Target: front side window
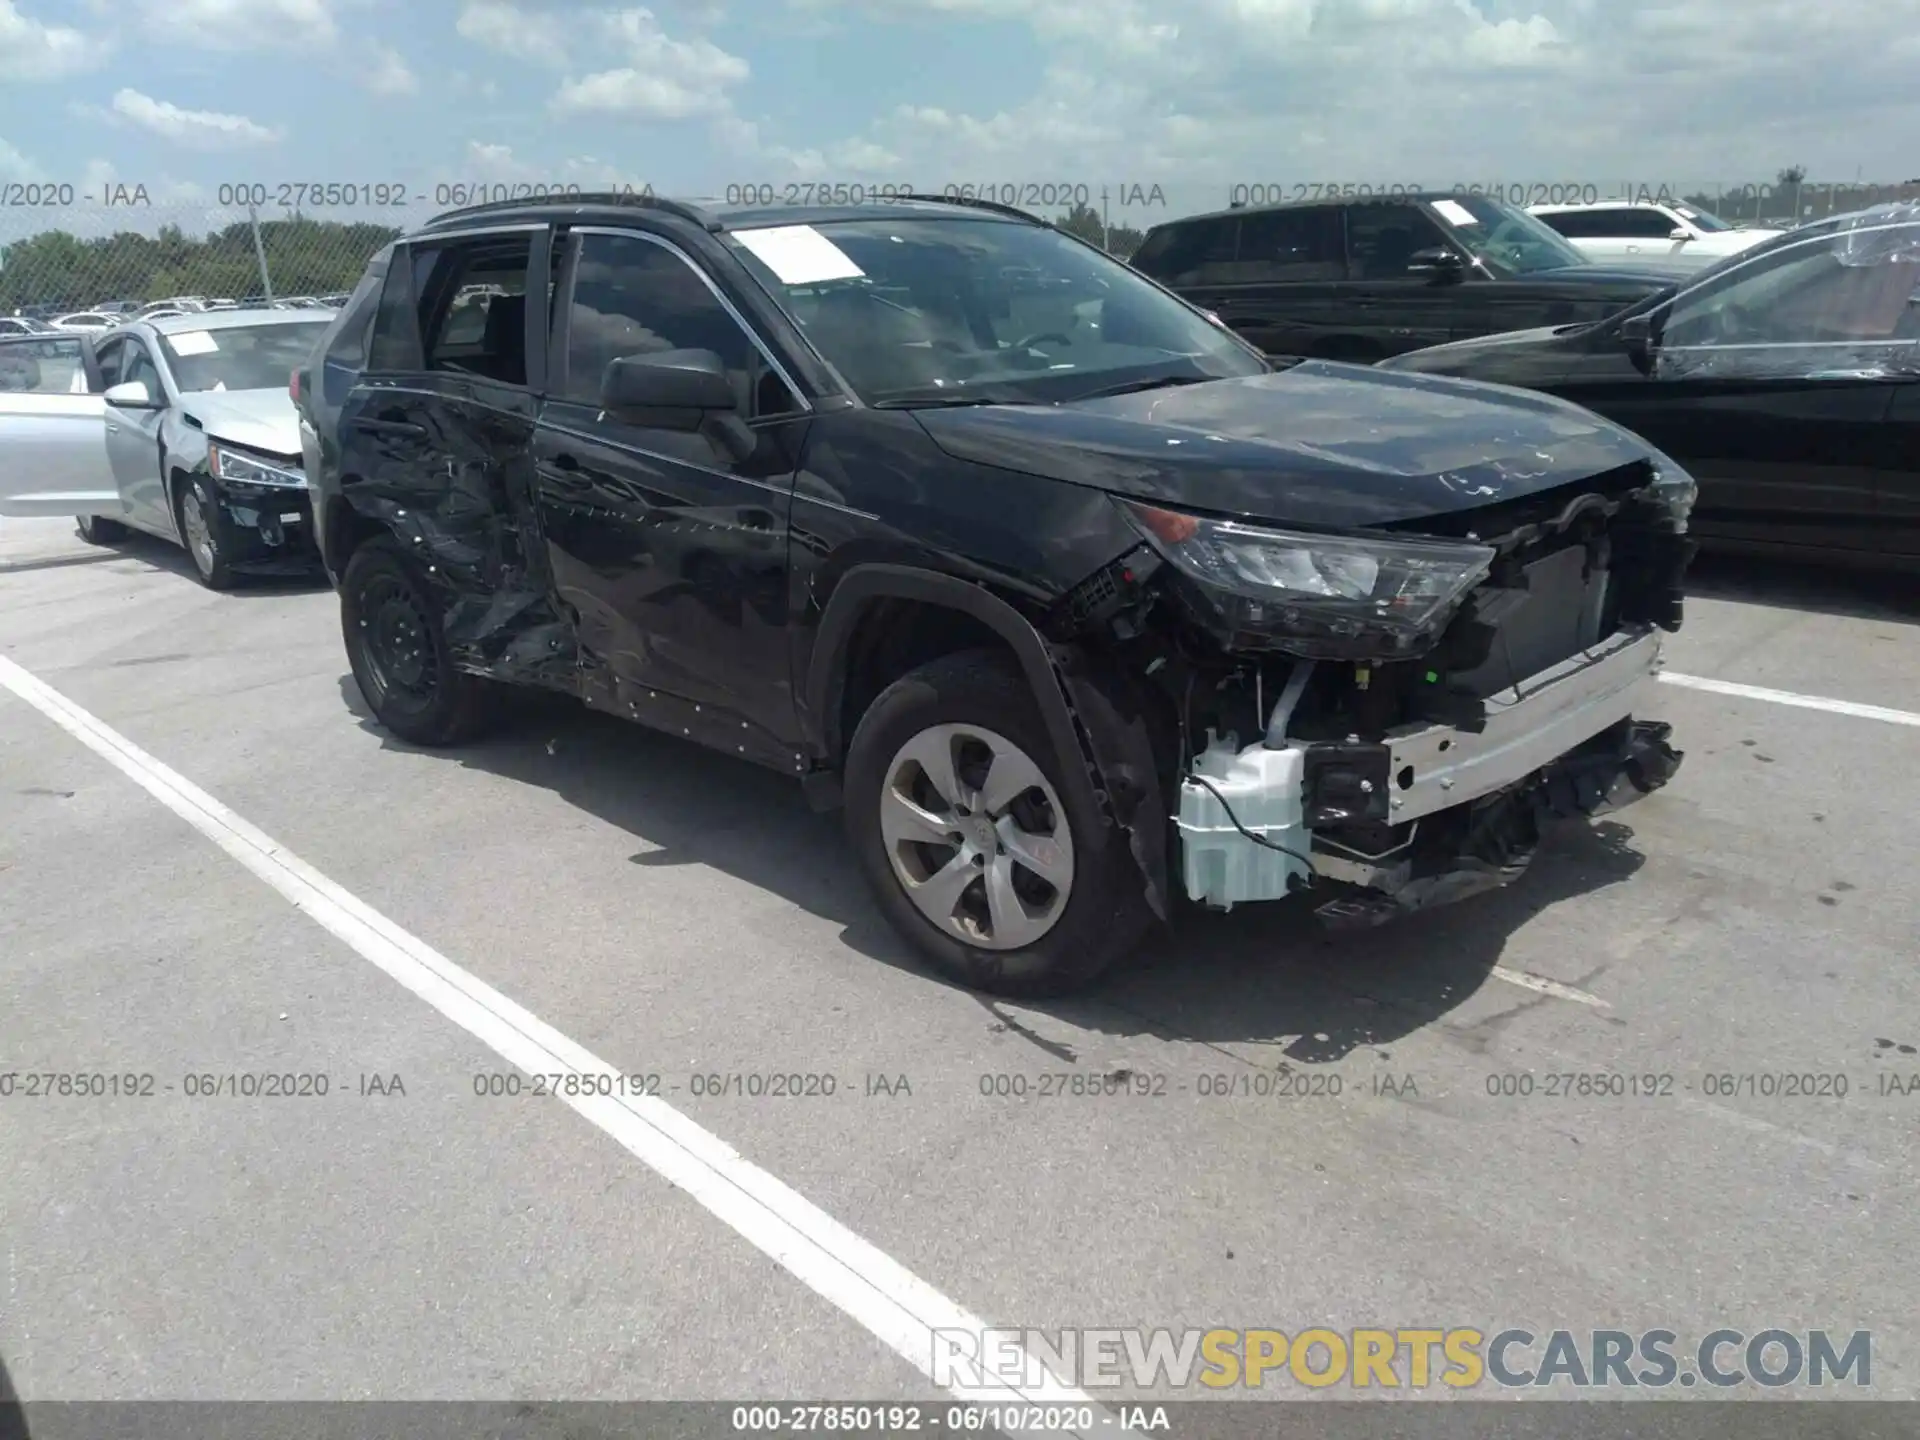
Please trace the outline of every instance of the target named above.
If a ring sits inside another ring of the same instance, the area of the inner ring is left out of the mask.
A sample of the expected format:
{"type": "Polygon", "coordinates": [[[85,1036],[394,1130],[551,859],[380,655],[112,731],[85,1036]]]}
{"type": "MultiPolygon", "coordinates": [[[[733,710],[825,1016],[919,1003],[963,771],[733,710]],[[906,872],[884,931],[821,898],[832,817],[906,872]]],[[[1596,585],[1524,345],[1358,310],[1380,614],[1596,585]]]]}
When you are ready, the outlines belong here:
{"type": "Polygon", "coordinates": [[[1367,280],[1406,279],[1413,255],[1425,250],[1448,247],[1445,234],[1419,207],[1406,204],[1377,204],[1350,206],[1346,222],[1354,276],[1367,280]]]}
{"type": "Polygon", "coordinates": [[[1517,275],[1588,264],[1588,258],[1537,217],[1504,202],[1483,195],[1457,194],[1432,201],[1432,209],[1449,227],[1453,236],[1478,259],[1497,271],[1517,275]]]}
{"type": "MultiPolygon", "coordinates": [[[[164,359],[181,393],[270,389],[286,392],[290,373],[305,361],[331,321],[319,318],[244,326],[221,327],[200,331],[173,331],[160,337],[164,359]]],[[[149,388],[158,393],[157,376],[149,388]]],[[[121,378],[136,378],[129,369],[121,378]]]]}
{"type": "Polygon", "coordinates": [[[1264,373],[1269,366],[1250,346],[1105,253],[1048,227],[987,218],[937,219],[902,216],[733,232],[728,238],[745,266],[862,399],[878,404],[1011,402],[1050,403],[1134,383],[1168,383],[1264,373]]]}
{"type": "Polygon", "coordinates": [[[597,406],[606,369],[616,359],[671,350],[705,350],[717,355],[733,380],[742,415],[752,418],[790,413],[800,406],[704,278],[674,251],[641,236],[590,233],[580,237],[566,320],[566,399],[597,406]]]}
{"type": "Polygon", "coordinates": [[[1707,374],[1731,376],[1811,376],[1834,373],[1911,373],[1920,368],[1920,220],[1819,234],[1722,271],[1677,297],[1658,321],[1657,374],[1664,377],[1707,374]]]}
{"type": "Polygon", "coordinates": [[[140,383],[145,386],[149,399],[159,403],[165,401],[165,391],[156,365],[146,346],[135,340],[128,340],[124,348],[124,359],[119,383],[140,383]]]}
{"type": "Polygon", "coordinates": [[[82,342],[78,337],[46,338],[37,337],[25,341],[0,343],[0,392],[47,394],[85,393],[87,389],[82,354],[82,342]]]}

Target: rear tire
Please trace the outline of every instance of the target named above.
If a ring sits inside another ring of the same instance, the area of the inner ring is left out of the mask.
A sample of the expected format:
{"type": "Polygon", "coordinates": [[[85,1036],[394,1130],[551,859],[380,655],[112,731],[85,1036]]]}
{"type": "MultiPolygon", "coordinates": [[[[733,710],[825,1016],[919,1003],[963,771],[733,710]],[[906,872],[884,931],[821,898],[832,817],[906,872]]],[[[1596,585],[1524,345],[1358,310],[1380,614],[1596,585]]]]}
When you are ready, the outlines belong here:
{"type": "Polygon", "coordinates": [[[80,537],[89,544],[104,546],[116,544],[126,539],[129,533],[128,528],[120,522],[101,516],[84,515],[76,517],[77,530],[80,537]]]}
{"type": "Polygon", "coordinates": [[[844,769],[846,823],[860,869],[890,922],[946,976],[970,988],[1011,997],[1055,996],[1085,987],[1130,949],[1146,928],[1143,884],[1124,841],[1064,783],[1051,738],[1023,672],[1002,652],[978,649],[935,660],[888,686],[860,718],[844,769]]]}
{"type": "Polygon", "coordinates": [[[492,717],[492,695],[485,681],[455,669],[442,625],[442,607],[406,555],[389,539],[372,539],[352,554],[339,584],[343,637],[357,687],[382,726],[406,742],[427,747],[453,747],[479,736],[492,717]]]}

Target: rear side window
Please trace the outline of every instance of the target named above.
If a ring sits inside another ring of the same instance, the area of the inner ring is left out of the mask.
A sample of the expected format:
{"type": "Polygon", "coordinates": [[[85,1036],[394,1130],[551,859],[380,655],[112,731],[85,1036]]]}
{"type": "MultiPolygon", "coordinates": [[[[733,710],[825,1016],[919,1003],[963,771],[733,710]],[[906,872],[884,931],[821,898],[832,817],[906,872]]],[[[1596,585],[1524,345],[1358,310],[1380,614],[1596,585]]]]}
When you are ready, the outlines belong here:
{"type": "Polygon", "coordinates": [[[425,369],[473,375],[516,386],[527,385],[526,326],[527,283],[534,239],[529,235],[483,237],[426,248],[416,245],[412,252],[417,326],[425,369]]]}
{"type": "Polygon", "coordinates": [[[1604,220],[1598,212],[1572,211],[1536,215],[1538,219],[1564,237],[1571,239],[1590,238],[1600,238],[1610,233],[1606,228],[1604,220]]]}
{"type": "Polygon", "coordinates": [[[1233,279],[1239,283],[1338,280],[1346,278],[1342,216],[1337,207],[1321,207],[1247,213],[1241,220],[1238,249],[1232,268],[1233,279]]]}
{"type": "Polygon", "coordinates": [[[1160,226],[1145,239],[1130,263],[1141,272],[1169,286],[1211,283],[1221,277],[1230,277],[1236,254],[1240,216],[1224,216],[1160,226]]]}
{"type": "Polygon", "coordinates": [[[330,362],[357,370],[366,364],[373,320],[388,269],[388,251],[374,258],[343,306],[340,314],[322,342],[322,351],[330,362]]]}

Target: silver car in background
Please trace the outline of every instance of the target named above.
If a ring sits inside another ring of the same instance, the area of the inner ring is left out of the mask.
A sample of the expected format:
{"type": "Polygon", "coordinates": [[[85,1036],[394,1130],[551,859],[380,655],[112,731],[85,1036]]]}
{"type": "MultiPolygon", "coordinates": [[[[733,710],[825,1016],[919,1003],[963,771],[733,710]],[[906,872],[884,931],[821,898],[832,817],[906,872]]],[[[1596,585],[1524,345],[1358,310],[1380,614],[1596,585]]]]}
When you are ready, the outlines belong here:
{"type": "Polygon", "coordinates": [[[231,310],[138,321],[98,335],[33,336],[0,343],[0,516],[74,515],[88,541],[108,545],[136,529],[186,547],[203,584],[222,590],[248,570],[280,573],[317,564],[296,411],[289,390],[292,373],[306,358],[333,318],[329,311],[231,310]]]}

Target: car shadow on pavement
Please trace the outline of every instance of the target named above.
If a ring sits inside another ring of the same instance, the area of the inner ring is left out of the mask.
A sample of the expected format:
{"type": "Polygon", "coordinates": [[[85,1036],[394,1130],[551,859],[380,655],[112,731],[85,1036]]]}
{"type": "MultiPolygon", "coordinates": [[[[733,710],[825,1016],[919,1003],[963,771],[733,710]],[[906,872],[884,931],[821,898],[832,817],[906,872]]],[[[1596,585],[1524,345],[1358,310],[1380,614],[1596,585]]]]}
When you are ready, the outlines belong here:
{"type": "Polygon", "coordinates": [[[0,1440],[28,1440],[25,1414],[7,1368],[4,1357],[0,1354],[0,1440]]]}
{"type": "Polygon", "coordinates": [[[1686,584],[1688,596],[1854,618],[1920,623],[1920,594],[1907,575],[1765,560],[1708,553],[1696,557],[1689,568],[1686,584]]]}
{"type": "MultiPolygon", "coordinates": [[[[82,566],[118,560],[135,560],[199,584],[198,576],[190,556],[177,545],[143,532],[130,532],[124,538],[77,553],[60,554],[15,561],[0,560],[0,578],[12,574],[82,566]]],[[[282,573],[275,571],[257,573],[242,572],[235,586],[225,593],[238,596],[301,593],[327,588],[329,583],[317,561],[310,568],[282,573]]]]}
{"type": "MultiPolygon", "coordinates": [[[[1513,933],[1550,905],[1624,881],[1643,863],[1624,824],[1558,826],[1525,876],[1507,888],[1370,931],[1325,931],[1302,900],[1245,906],[1223,916],[1194,909],[1178,914],[1173,929],[1156,931],[1091,992],[1063,999],[1012,1003],[977,994],[993,1028],[1020,1034],[1064,1063],[1077,1063],[1076,1046],[1034,1034],[1018,1014],[1046,1014],[1086,1033],[1216,1044],[1243,1042],[1281,1043],[1294,1064],[1327,1064],[1433,1024],[1485,984],[1513,933]]],[[[840,925],[842,943],[865,956],[944,986],[874,906],[844,840],[838,817],[814,814],[793,779],[543,693],[508,691],[500,728],[488,739],[438,755],[446,762],[539,787],[645,843],[631,863],[650,868],[704,864],[840,925]]],[[[376,725],[350,674],[339,678],[342,697],[361,725],[387,748],[421,754],[376,725]]],[[[1578,986],[1581,976],[1553,977],[1578,986]]]]}

